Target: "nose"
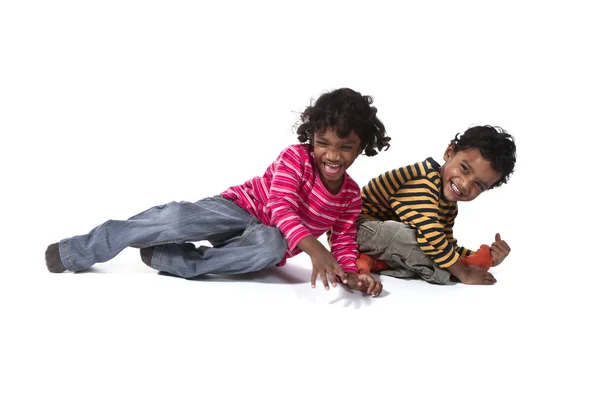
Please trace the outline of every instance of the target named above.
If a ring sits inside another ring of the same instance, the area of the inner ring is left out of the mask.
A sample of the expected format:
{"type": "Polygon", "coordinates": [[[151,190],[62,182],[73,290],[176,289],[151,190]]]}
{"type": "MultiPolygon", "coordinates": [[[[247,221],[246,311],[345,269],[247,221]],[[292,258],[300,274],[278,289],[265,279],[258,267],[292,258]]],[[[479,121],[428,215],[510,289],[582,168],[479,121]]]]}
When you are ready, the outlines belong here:
{"type": "Polygon", "coordinates": [[[464,188],[468,191],[470,191],[475,181],[474,178],[470,178],[464,178],[462,183],[463,183],[464,188]]]}
{"type": "Polygon", "coordinates": [[[341,159],[341,156],[339,151],[337,150],[333,150],[333,149],[329,151],[327,155],[327,159],[330,161],[335,162],[341,159]]]}

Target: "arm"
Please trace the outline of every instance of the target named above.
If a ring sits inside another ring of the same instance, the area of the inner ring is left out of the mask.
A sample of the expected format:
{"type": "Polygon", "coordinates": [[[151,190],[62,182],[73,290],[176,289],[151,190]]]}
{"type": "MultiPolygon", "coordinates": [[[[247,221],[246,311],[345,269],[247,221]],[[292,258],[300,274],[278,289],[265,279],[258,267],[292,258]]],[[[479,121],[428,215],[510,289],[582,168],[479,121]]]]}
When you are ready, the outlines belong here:
{"type": "Polygon", "coordinates": [[[336,287],[336,276],[340,277],[343,283],[347,283],[347,276],[343,269],[339,266],[334,257],[316,238],[311,235],[305,237],[298,242],[298,247],[310,256],[313,267],[313,271],[311,277],[311,286],[315,289],[316,277],[320,276],[324,286],[328,291],[329,287],[328,280],[332,282],[332,286],[336,287]]]}
{"type": "Polygon", "coordinates": [[[336,221],[333,226],[329,237],[329,241],[333,254],[346,273],[348,287],[354,290],[358,290],[377,297],[382,292],[382,283],[368,274],[358,273],[358,269],[356,265],[356,260],[358,256],[358,246],[356,242],[356,237],[357,231],[356,224],[356,220],[361,211],[362,203],[361,197],[357,196],[348,206],[345,211],[336,221]]]}
{"type": "Polygon", "coordinates": [[[357,229],[356,224],[356,220],[360,214],[362,205],[362,201],[359,195],[348,204],[344,212],[336,220],[331,230],[331,234],[329,238],[332,254],[345,271],[357,273],[358,271],[356,264],[356,260],[358,256],[358,245],[356,241],[357,229]]]}
{"type": "MultiPolygon", "coordinates": [[[[460,259],[460,255],[455,248],[456,240],[452,237],[448,240],[446,227],[439,221],[438,206],[434,199],[439,195],[430,188],[424,190],[421,186],[419,200],[401,201],[408,197],[402,191],[393,197],[393,207],[401,221],[417,229],[417,242],[424,253],[430,257],[440,268],[447,268],[450,273],[463,283],[470,284],[492,284],[496,282],[495,278],[488,272],[481,268],[473,266],[465,266],[460,259]]],[[[414,193],[410,192],[411,198],[415,198],[414,193]]]]}
{"type": "Polygon", "coordinates": [[[346,283],[346,275],[330,252],[314,237],[302,222],[298,214],[299,201],[300,201],[298,193],[303,184],[303,172],[306,167],[305,163],[309,161],[302,156],[297,148],[290,147],[283,152],[273,167],[271,183],[267,205],[270,221],[275,226],[283,233],[288,243],[288,248],[292,250],[298,247],[310,256],[313,267],[311,283],[314,289],[316,281],[316,276],[320,275],[326,289],[329,289],[328,279],[336,286],[336,274],[346,283]]]}
{"type": "Polygon", "coordinates": [[[278,228],[286,238],[290,250],[295,249],[300,241],[307,236],[311,236],[310,232],[302,223],[298,214],[298,208],[299,200],[298,191],[303,182],[304,161],[297,149],[287,147],[273,165],[271,181],[266,207],[268,211],[271,224],[278,228]]]}
{"type": "Polygon", "coordinates": [[[423,179],[406,188],[401,188],[390,197],[390,207],[396,214],[400,221],[414,228],[417,234],[417,242],[422,251],[434,261],[440,268],[446,268],[457,262],[460,256],[455,250],[453,243],[449,242],[445,235],[444,226],[440,220],[439,215],[438,202],[439,194],[427,179],[423,179]]]}

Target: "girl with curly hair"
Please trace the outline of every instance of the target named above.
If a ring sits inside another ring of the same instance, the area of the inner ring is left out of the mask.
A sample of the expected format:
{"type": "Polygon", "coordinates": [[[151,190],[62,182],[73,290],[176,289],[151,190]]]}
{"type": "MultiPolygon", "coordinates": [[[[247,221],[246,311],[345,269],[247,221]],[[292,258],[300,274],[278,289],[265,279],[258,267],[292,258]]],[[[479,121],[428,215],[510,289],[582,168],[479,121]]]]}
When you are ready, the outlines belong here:
{"type": "Polygon", "coordinates": [[[240,185],[229,187],[218,195],[193,202],[173,202],[151,208],[126,220],[109,220],[84,235],[70,237],[50,245],[46,251],[46,264],[50,272],[82,271],[96,263],[109,261],[127,247],[139,247],[142,261],[151,268],[185,278],[208,274],[238,274],[284,265],[287,259],[304,251],[310,256],[313,268],[311,282],[313,289],[319,276],[326,289],[340,281],[352,289],[364,291],[375,296],[381,293],[381,283],[368,274],[358,274],[357,265],[356,220],[361,210],[360,188],[346,172],[360,154],[372,156],[389,147],[389,139],[370,97],[346,88],[323,94],[302,113],[297,132],[299,143],[284,149],[262,176],[255,177],[240,185]],[[329,230],[331,252],[316,239],[329,230]],[[207,241],[213,246],[196,246],[192,242],[207,241]]]}

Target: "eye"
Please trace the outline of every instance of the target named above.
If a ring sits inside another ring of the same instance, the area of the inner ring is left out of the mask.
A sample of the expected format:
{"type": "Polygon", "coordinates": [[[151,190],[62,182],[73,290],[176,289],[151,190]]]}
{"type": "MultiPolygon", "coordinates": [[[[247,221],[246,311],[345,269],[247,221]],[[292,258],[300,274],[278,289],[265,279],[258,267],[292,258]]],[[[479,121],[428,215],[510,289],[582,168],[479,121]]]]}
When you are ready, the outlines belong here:
{"type": "Polygon", "coordinates": [[[353,150],[354,147],[350,145],[346,145],[342,146],[342,149],[345,151],[349,151],[353,150]]]}
{"type": "Polygon", "coordinates": [[[476,183],[476,185],[480,191],[484,191],[485,190],[484,186],[480,183],[476,183]]]}
{"type": "Polygon", "coordinates": [[[322,147],[325,147],[329,144],[326,142],[317,140],[316,143],[317,144],[322,147]]]}
{"type": "Polygon", "coordinates": [[[468,173],[468,168],[463,164],[461,164],[461,168],[464,173],[468,173]]]}

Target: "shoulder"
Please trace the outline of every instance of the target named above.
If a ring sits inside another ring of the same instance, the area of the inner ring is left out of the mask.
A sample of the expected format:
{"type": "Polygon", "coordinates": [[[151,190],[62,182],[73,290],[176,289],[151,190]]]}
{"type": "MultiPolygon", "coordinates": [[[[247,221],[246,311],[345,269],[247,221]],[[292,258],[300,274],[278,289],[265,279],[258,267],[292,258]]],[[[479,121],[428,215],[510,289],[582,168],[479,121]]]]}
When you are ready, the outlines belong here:
{"type": "Polygon", "coordinates": [[[441,176],[440,171],[441,168],[439,163],[430,157],[422,161],[414,164],[413,171],[413,179],[418,179],[420,180],[425,179],[429,181],[437,186],[439,182],[441,176]]]}
{"type": "Polygon", "coordinates": [[[439,165],[432,158],[428,158],[425,160],[421,161],[398,168],[383,175],[389,175],[393,177],[398,177],[402,184],[404,184],[415,181],[420,181],[424,179],[432,180],[439,176],[439,165]]]}
{"type": "Polygon", "coordinates": [[[295,144],[297,145],[291,145],[282,150],[280,154],[270,167],[271,174],[277,173],[292,176],[306,180],[313,175],[313,165],[310,145],[295,144]]]}
{"type": "Polygon", "coordinates": [[[297,144],[295,145],[291,145],[282,150],[280,154],[277,158],[274,164],[276,165],[280,164],[297,169],[304,169],[312,165],[312,153],[309,145],[297,144]]]}
{"type": "Polygon", "coordinates": [[[439,175],[441,167],[439,163],[434,159],[431,157],[429,157],[420,163],[423,167],[426,173],[426,175],[431,175],[429,174],[435,173],[439,175]]]}
{"type": "Polygon", "coordinates": [[[280,158],[285,156],[297,158],[301,160],[305,160],[310,158],[312,153],[310,144],[296,144],[286,147],[280,154],[280,158]]]}

